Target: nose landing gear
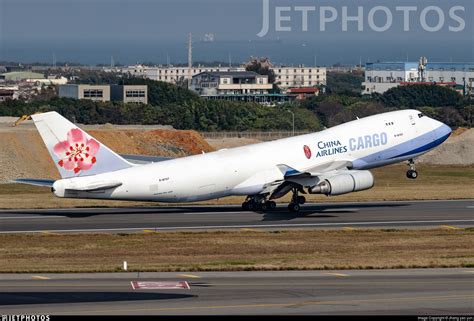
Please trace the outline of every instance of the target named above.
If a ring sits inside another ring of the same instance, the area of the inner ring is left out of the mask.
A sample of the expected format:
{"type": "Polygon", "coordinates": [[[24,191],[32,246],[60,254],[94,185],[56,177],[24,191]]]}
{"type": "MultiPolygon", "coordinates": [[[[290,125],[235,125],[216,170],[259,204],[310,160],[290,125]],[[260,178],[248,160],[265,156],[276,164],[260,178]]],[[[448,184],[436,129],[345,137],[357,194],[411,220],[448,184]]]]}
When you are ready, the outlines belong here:
{"type": "Polygon", "coordinates": [[[415,163],[413,159],[411,159],[408,161],[408,165],[410,168],[407,172],[406,174],[407,178],[412,179],[416,179],[418,176],[418,172],[417,172],[415,167],[415,163]]]}

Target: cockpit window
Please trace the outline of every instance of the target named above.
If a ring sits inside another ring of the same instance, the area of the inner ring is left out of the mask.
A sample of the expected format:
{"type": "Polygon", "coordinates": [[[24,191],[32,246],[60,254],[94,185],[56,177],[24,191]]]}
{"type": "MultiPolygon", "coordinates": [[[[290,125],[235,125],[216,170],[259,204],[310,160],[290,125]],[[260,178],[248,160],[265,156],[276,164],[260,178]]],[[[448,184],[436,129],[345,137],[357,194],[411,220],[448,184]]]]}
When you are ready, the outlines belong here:
{"type": "Polygon", "coordinates": [[[420,118],[424,117],[425,115],[423,113],[419,113],[418,116],[420,118]]]}

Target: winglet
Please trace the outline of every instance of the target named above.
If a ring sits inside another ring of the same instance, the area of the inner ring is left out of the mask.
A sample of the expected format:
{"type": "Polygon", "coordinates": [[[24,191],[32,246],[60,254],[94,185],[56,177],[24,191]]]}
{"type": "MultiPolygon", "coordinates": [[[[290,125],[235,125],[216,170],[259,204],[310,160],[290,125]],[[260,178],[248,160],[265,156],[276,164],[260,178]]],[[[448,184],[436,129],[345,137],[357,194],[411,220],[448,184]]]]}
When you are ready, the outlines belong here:
{"type": "Polygon", "coordinates": [[[282,164],[277,165],[277,166],[284,176],[285,177],[298,175],[303,174],[303,173],[287,165],[283,164],[282,164]]]}

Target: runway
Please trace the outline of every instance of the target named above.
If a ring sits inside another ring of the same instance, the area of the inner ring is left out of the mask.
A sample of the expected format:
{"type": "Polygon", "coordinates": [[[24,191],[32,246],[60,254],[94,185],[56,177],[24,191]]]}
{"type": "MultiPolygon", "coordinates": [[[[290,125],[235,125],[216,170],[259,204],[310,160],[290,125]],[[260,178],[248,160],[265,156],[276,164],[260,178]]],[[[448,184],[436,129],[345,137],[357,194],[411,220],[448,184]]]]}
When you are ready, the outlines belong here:
{"type": "Polygon", "coordinates": [[[239,206],[167,206],[124,208],[86,208],[39,210],[8,210],[0,211],[0,234],[10,233],[53,232],[63,233],[102,232],[176,231],[230,229],[253,228],[280,229],[285,228],[335,228],[352,227],[361,228],[382,227],[386,228],[402,227],[417,228],[439,226],[470,227],[474,226],[474,200],[464,200],[460,201],[438,201],[347,203],[307,204],[299,214],[290,213],[283,204],[275,210],[267,213],[244,211],[239,206]]]}
{"type": "Polygon", "coordinates": [[[163,315],[202,314],[384,314],[438,315],[474,314],[474,269],[413,269],[409,270],[373,270],[255,272],[204,272],[188,274],[164,273],[135,273],[64,275],[0,275],[0,311],[4,314],[37,314],[126,315],[159,314],[163,315]],[[130,283],[137,280],[144,281],[188,281],[191,289],[165,290],[133,290],[130,283]]]}

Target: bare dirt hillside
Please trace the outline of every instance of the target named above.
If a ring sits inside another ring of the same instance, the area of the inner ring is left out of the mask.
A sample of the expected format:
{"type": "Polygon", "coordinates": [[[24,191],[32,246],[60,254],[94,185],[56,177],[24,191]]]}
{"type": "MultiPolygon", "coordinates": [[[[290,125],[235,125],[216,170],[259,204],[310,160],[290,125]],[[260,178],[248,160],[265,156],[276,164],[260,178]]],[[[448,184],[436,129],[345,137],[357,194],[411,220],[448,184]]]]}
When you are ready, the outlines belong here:
{"type": "MultiPolygon", "coordinates": [[[[92,136],[118,153],[174,157],[179,157],[213,151],[214,150],[196,131],[186,131],[163,129],[144,129],[140,128],[132,129],[128,125],[124,131],[118,126],[95,126],[93,130],[84,127],[92,136]]],[[[0,182],[6,182],[12,179],[19,178],[58,178],[58,173],[38,133],[32,124],[28,123],[15,127],[11,127],[5,123],[0,123],[0,182]]]]}
{"type": "Polygon", "coordinates": [[[214,148],[217,150],[221,149],[237,147],[247,145],[254,144],[262,142],[261,140],[249,138],[229,137],[231,138],[207,138],[206,141],[208,143],[214,148]]]}

